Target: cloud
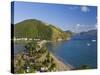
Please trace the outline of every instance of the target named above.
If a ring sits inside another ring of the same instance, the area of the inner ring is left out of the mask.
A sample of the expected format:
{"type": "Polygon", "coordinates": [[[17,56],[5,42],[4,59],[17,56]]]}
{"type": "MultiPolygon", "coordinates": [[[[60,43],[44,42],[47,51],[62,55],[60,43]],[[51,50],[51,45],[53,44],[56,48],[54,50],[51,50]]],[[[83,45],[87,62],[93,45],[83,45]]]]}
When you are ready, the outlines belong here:
{"type": "Polygon", "coordinates": [[[97,24],[93,25],[83,24],[76,24],[76,27],[79,28],[97,28],[97,24]]]}
{"type": "Polygon", "coordinates": [[[72,6],[68,8],[71,10],[75,10],[80,9],[80,11],[85,12],[89,12],[89,7],[87,6],[72,6]]]}
{"type": "Polygon", "coordinates": [[[87,25],[85,25],[79,24],[75,25],[78,27],[83,27],[87,25]]]}
{"type": "Polygon", "coordinates": [[[88,12],[89,10],[90,9],[86,6],[82,6],[81,9],[82,12],[88,12]]]}
{"type": "Polygon", "coordinates": [[[75,26],[79,27],[82,25],[78,24],[75,26]]]}

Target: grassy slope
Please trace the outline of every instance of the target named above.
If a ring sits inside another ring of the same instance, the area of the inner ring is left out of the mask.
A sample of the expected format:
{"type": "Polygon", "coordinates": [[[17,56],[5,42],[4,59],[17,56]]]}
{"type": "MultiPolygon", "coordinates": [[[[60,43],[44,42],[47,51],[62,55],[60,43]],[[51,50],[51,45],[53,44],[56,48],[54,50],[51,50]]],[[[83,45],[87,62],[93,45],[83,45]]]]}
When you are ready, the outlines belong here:
{"type": "Polygon", "coordinates": [[[44,23],[38,20],[32,19],[28,19],[30,20],[25,20],[21,22],[16,24],[14,28],[14,36],[18,38],[24,37],[27,38],[25,37],[30,38],[36,38],[50,40],[57,40],[59,38],[65,39],[66,38],[66,34],[60,29],[55,27],[56,26],[51,25],[47,25],[44,23]]]}

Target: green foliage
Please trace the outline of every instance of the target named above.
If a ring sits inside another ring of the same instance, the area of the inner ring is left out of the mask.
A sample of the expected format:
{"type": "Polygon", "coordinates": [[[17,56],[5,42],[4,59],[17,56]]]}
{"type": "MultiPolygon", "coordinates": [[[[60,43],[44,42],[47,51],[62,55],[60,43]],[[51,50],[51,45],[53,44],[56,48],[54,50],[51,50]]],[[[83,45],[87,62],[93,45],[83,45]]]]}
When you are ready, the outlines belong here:
{"type": "Polygon", "coordinates": [[[20,68],[21,69],[17,69],[16,73],[22,74],[26,71],[24,69],[20,68]]]}
{"type": "Polygon", "coordinates": [[[26,20],[19,23],[15,24],[14,31],[14,36],[17,38],[23,38],[21,37],[26,38],[27,37],[28,38],[32,38],[45,39],[50,39],[50,38],[52,34],[51,28],[46,25],[40,21],[33,19],[34,20],[30,19],[28,20],[26,20]]]}
{"type": "Polygon", "coordinates": [[[50,71],[54,70],[56,68],[56,64],[54,63],[53,62],[49,68],[50,71]]]}
{"type": "Polygon", "coordinates": [[[66,31],[64,32],[66,32],[68,37],[71,37],[74,33],[68,30],[66,31]]]}
{"type": "Polygon", "coordinates": [[[52,63],[51,67],[52,69],[56,67],[56,64],[54,63],[52,63]]]}
{"type": "Polygon", "coordinates": [[[46,57],[49,59],[50,57],[50,53],[48,52],[46,57]]]}
{"type": "Polygon", "coordinates": [[[56,27],[52,25],[47,25],[44,23],[38,20],[34,19],[28,19],[30,20],[25,20],[21,22],[14,25],[14,37],[19,38],[30,38],[44,40],[56,40],[60,38],[62,39],[66,39],[66,33],[59,28],[56,27]]]}
{"type": "Polygon", "coordinates": [[[27,51],[28,51],[31,56],[33,55],[34,51],[36,51],[36,48],[37,44],[34,40],[33,42],[28,43],[25,47],[27,51]]]}

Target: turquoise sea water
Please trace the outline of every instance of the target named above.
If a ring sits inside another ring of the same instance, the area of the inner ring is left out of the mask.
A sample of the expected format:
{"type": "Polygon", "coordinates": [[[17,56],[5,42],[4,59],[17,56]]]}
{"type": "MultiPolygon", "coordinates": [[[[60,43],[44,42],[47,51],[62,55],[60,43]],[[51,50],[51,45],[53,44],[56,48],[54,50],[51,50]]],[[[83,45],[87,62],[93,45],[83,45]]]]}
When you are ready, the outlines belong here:
{"type": "Polygon", "coordinates": [[[61,60],[65,63],[68,63],[72,65],[74,67],[78,67],[82,65],[88,65],[92,68],[96,68],[97,66],[97,42],[96,41],[94,42],[91,40],[68,40],[70,41],[66,41],[55,43],[48,43],[47,45],[48,49],[52,52],[57,56],[58,56],[59,59],[63,59],[61,60]]]}
{"type": "MultiPolygon", "coordinates": [[[[97,42],[95,41],[90,40],[92,39],[85,40],[87,39],[82,40],[78,40],[72,39],[68,41],[64,41],[53,43],[47,43],[46,45],[49,51],[51,51],[54,55],[55,53],[55,57],[56,55],[58,59],[62,59],[60,60],[67,64],[68,63],[72,65],[74,67],[78,67],[82,65],[86,65],[84,64],[91,66],[91,68],[96,68],[97,66],[97,42]]],[[[15,43],[14,48],[14,53],[17,53],[21,51],[25,50],[24,45],[18,45],[18,44],[16,45],[15,43]]]]}

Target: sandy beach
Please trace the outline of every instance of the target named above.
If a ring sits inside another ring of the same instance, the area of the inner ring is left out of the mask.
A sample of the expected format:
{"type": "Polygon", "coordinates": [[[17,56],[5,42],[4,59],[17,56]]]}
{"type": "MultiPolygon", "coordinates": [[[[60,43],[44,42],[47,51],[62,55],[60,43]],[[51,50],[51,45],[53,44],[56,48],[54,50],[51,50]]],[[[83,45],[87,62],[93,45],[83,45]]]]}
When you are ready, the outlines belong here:
{"type": "Polygon", "coordinates": [[[55,61],[55,62],[57,66],[56,65],[57,71],[64,71],[71,70],[73,67],[69,64],[65,64],[57,58],[54,54],[50,52],[51,55],[55,61]]]}

